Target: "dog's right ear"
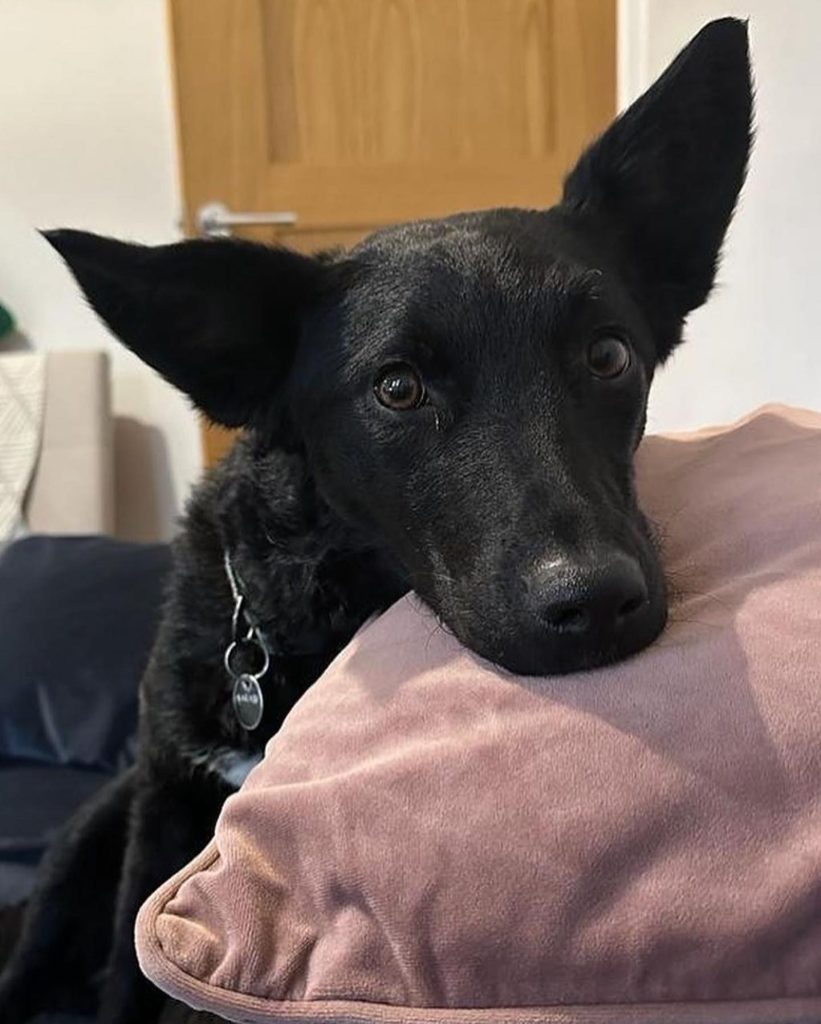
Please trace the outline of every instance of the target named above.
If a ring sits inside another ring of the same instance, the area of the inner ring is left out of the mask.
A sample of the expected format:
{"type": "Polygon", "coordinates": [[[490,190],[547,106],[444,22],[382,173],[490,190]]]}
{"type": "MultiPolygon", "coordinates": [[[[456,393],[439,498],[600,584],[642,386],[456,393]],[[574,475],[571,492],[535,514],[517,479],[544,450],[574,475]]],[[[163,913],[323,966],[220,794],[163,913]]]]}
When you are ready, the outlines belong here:
{"type": "Polygon", "coordinates": [[[727,17],[706,25],[691,41],[656,82],[589,147],[565,182],[562,207],[610,230],[618,240],[623,259],[634,268],[640,289],[658,321],[656,334],[659,360],[663,360],[680,339],[683,318],[705,301],[713,285],[722,243],[745,176],[751,142],[752,90],[746,24],[727,17]]]}
{"type": "Polygon", "coordinates": [[[336,277],[330,264],[286,250],[233,240],[195,240],[155,247],[130,244],[80,231],[60,230],[43,233],[69,266],[94,310],[125,344],[175,386],[185,392],[210,419],[230,427],[249,425],[275,403],[295,352],[305,311],[324,297],[333,286],[336,277]]]}

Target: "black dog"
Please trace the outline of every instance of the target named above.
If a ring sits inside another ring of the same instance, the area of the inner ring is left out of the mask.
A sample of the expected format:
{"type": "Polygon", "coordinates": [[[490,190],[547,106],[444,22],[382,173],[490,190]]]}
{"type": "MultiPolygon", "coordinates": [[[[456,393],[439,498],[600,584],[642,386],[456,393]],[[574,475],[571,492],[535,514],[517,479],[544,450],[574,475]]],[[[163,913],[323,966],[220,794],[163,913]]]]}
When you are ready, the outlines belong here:
{"type": "Polygon", "coordinates": [[[66,230],[47,235],[69,264],[93,306],[123,341],[221,424],[246,427],[245,437],[197,490],[187,510],[163,623],[143,686],[139,762],[78,815],[47,859],[15,953],[0,983],[0,1020],[16,1024],[45,1004],[78,1004],[106,966],[99,1014],[104,1024],[154,1021],[161,996],[139,977],[132,946],[133,919],[145,896],[207,843],[222,802],[241,780],[292,705],[365,619],[413,587],[467,646],[514,672],[548,674],[601,665],[640,650],[660,634],[666,619],[665,576],[632,486],[632,456],[643,432],[648,390],[656,368],[680,341],[685,318],[711,291],[721,245],[745,174],[751,134],[751,91],[745,26],[725,19],[705,28],[652,88],[587,151],[566,181],[561,203],[549,211],[495,210],[382,230],[348,253],[313,257],[232,241],[196,241],[151,249],[66,230]],[[271,658],[237,694],[223,656],[234,638],[239,658],[271,658]]]}

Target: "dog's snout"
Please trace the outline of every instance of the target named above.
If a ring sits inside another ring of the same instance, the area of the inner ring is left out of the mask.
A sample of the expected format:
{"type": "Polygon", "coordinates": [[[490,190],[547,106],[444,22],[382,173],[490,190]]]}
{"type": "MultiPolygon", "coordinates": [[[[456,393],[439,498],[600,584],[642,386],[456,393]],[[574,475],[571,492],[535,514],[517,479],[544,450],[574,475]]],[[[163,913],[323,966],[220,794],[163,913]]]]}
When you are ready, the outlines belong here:
{"type": "Polygon", "coordinates": [[[624,554],[615,554],[609,557],[582,562],[563,559],[545,566],[539,570],[531,590],[541,620],[549,631],[559,636],[571,634],[581,637],[588,635],[605,638],[630,625],[630,621],[648,602],[648,590],[644,575],[637,561],[624,554]]]}

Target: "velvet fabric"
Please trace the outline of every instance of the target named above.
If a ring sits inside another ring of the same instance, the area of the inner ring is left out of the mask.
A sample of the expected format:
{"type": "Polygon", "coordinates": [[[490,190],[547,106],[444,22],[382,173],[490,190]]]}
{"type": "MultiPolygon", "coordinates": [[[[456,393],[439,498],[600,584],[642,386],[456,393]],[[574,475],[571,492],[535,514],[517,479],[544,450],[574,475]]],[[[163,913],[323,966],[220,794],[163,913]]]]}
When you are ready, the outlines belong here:
{"type": "Polygon", "coordinates": [[[670,625],[658,641],[632,660],[593,672],[553,678],[514,677],[462,649],[412,594],[363,629],[294,709],[239,793],[227,800],[211,845],[145,903],[137,923],[137,948],[144,972],[171,995],[239,1022],[327,1021],[363,1024],[808,1024],[821,1022],[821,414],[768,406],[732,427],[645,440],[636,465],[643,506],[659,530],[672,589],[670,625]]]}

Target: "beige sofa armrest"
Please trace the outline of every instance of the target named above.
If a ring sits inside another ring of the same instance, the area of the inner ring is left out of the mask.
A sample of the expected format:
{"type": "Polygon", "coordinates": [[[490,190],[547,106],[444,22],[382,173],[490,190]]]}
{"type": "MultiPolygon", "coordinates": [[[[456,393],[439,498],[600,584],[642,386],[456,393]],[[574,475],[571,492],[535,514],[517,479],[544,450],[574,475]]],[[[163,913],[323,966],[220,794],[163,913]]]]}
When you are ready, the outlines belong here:
{"type": "Polygon", "coordinates": [[[113,436],[108,355],[101,351],[57,351],[49,351],[46,363],[46,395],[41,450],[26,502],[26,518],[29,529],[33,532],[80,534],[114,532],[114,512],[113,436]]]}

